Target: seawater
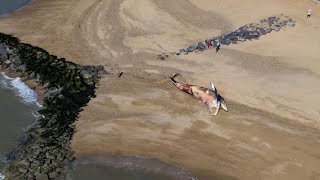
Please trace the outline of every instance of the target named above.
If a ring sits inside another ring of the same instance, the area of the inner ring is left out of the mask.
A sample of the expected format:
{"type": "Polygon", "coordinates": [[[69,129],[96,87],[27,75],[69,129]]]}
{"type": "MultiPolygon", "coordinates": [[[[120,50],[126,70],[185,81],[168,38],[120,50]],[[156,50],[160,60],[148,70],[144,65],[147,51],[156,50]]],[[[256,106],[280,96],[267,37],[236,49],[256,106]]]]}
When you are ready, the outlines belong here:
{"type": "Polygon", "coordinates": [[[35,92],[23,83],[19,77],[15,78],[10,78],[1,72],[0,77],[0,180],[3,179],[1,172],[6,164],[6,157],[19,143],[24,141],[24,136],[25,132],[36,120],[37,111],[40,109],[40,105],[37,102],[37,96],[35,92]]]}
{"type": "Polygon", "coordinates": [[[17,9],[28,3],[31,0],[0,0],[0,15],[4,14],[17,9]]]}

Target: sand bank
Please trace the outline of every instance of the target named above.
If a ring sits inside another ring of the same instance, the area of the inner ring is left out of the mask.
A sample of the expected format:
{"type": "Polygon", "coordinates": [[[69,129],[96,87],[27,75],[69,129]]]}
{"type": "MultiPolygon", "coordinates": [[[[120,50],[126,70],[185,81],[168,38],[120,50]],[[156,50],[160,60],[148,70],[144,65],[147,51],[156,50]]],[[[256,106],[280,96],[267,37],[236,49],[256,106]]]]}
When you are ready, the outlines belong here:
{"type": "Polygon", "coordinates": [[[138,155],[158,158],[162,161],[184,167],[196,175],[205,179],[216,177],[247,179],[319,179],[320,172],[318,168],[320,143],[318,130],[320,126],[319,92],[320,88],[319,37],[320,9],[313,1],[283,0],[261,1],[245,0],[240,4],[233,1],[203,0],[178,1],[132,0],[70,1],[62,0],[40,1],[35,0],[26,8],[5,18],[0,18],[0,28],[5,32],[14,34],[26,42],[40,46],[52,53],[74,60],[81,64],[101,64],[111,67],[108,72],[116,72],[117,66],[125,73],[121,78],[113,77],[102,79],[97,90],[97,98],[91,101],[81,114],[72,143],[73,149],[79,157],[84,153],[105,152],[129,155],[138,155]],[[175,51],[192,43],[264,18],[283,13],[297,20],[295,28],[267,35],[258,40],[225,47],[217,54],[212,51],[176,57],[163,61],[155,60],[155,55],[164,51],[175,51]],[[208,87],[210,80],[214,81],[219,91],[228,100],[230,112],[226,113],[222,112],[216,117],[211,117],[204,106],[178,91],[169,82],[157,83],[175,72],[182,74],[181,81],[208,87]],[[306,20],[306,11],[311,7],[313,11],[313,17],[306,20]]]}

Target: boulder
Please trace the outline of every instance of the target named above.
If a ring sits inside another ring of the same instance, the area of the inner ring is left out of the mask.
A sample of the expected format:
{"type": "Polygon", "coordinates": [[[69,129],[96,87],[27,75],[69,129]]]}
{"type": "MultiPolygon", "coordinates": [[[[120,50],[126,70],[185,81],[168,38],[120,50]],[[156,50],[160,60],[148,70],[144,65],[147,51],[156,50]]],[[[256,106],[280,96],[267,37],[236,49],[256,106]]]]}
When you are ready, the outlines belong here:
{"type": "Polygon", "coordinates": [[[24,174],[28,172],[28,170],[27,169],[23,167],[19,167],[18,170],[19,172],[24,173],[24,174]]]}
{"type": "Polygon", "coordinates": [[[76,68],[76,66],[72,64],[68,64],[67,67],[68,70],[75,70],[76,68]]]}
{"type": "Polygon", "coordinates": [[[22,65],[22,63],[19,56],[15,56],[12,60],[12,64],[13,63],[17,66],[18,66],[22,65]]]}
{"type": "Polygon", "coordinates": [[[103,75],[107,74],[107,71],[105,70],[100,71],[98,73],[98,77],[102,77],[103,75]]]}
{"type": "Polygon", "coordinates": [[[104,71],[105,70],[104,66],[100,65],[98,65],[97,67],[96,65],[96,70],[99,71],[104,71]]]}
{"type": "Polygon", "coordinates": [[[188,49],[187,47],[187,52],[193,52],[195,50],[191,47],[189,47],[188,49]]]}
{"type": "Polygon", "coordinates": [[[49,180],[48,175],[44,174],[40,174],[36,176],[36,180],[49,180]]]}
{"type": "Polygon", "coordinates": [[[241,42],[245,42],[247,40],[243,37],[239,37],[239,41],[241,42]]]}
{"type": "Polygon", "coordinates": [[[238,41],[238,39],[237,35],[233,34],[229,34],[231,35],[227,36],[227,39],[230,39],[232,42],[237,41],[238,41]]]}
{"type": "Polygon", "coordinates": [[[274,16],[270,17],[268,19],[269,23],[271,21],[275,21],[277,18],[274,16]]]}
{"type": "Polygon", "coordinates": [[[0,44],[0,61],[5,60],[7,60],[8,59],[8,55],[6,49],[3,44],[0,44]]]}
{"type": "Polygon", "coordinates": [[[4,60],[4,65],[7,66],[8,66],[12,63],[11,62],[10,60],[6,60],[5,62],[4,60]]]}
{"type": "Polygon", "coordinates": [[[26,65],[21,65],[16,68],[16,69],[23,73],[25,73],[27,69],[26,70],[26,65]]]}
{"type": "Polygon", "coordinates": [[[56,172],[50,172],[49,174],[49,178],[52,179],[56,178],[59,174],[56,172]]]}
{"type": "Polygon", "coordinates": [[[8,47],[6,47],[6,52],[7,50],[8,55],[13,55],[14,53],[14,51],[8,47]]]}
{"type": "Polygon", "coordinates": [[[45,95],[47,97],[53,97],[60,93],[62,89],[61,88],[57,89],[59,88],[55,88],[48,90],[45,95]]]}
{"type": "Polygon", "coordinates": [[[198,45],[198,50],[202,51],[206,49],[206,47],[204,43],[203,42],[199,42],[198,45]]]}
{"type": "Polygon", "coordinates": [[[35,72],[33,72],[28,76],[31,78],[35,78],[36,76],[35,72]]]}
{"type": "Polygon", "coordinates": [[[266,31],[268,33],[272,32],[272,29],[271,28],[267,28],[266,31]]]}
{"type": "Polygon", "coordinates": [[[272,27],[273,30],[277,32],[280,31],[281,27],[278,25],[276,25],[272,27]]]}
{"type": "Polygon", "coordinates": [[[220,43],[226,45],[230,45],[232,41],[229,39],[222,39],[221,38],[220,43]]]}
{"type": "MultiPolygon", "coordinates": [[[[168,57],[168,54],[164,53],[163,53],[159,55],[158,54],[157,58],[163,60],[168,57]]],[[[91,71],[91,68],[85,68],[86,70],[91,71]]]]}
{"type": "Polygon", "coordinates": [[[92,78],[93,78],[91,74],[87,74],[83,75],[84,80],[86,84],[91,85],[95,84],[94,83],[92,78]]]}
{"type": "Polygon", "coordinates": [[[190,46],[188,47],[191,48],[194,50],[195,50],[199,47],[198,46],[197,44],[193,44],[190,46]]]}
{"type": "Polygon", "coordinates": [[[257,29],[259,30],[259,32],[263,35],[267,34],[266,30],[262,28],[257,29]]]}
{"type": "Polygon", "coordinates": [[[185,52],[187,51],[184,49],[180,49],[179,51],[180,53],[185,52]]]}

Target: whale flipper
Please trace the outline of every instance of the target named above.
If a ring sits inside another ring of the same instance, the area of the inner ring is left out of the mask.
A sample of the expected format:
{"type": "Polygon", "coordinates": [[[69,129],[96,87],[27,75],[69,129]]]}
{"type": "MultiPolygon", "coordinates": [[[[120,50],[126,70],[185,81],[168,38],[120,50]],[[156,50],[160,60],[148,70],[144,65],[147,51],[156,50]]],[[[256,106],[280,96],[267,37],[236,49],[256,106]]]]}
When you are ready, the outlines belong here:
{"type": "Polygon", "coordinates": [[[218,113],[220,108],[221,102],[219,100],[216,107],[216,110],[214,114],[212,115],[216,116],[218,113]]]}

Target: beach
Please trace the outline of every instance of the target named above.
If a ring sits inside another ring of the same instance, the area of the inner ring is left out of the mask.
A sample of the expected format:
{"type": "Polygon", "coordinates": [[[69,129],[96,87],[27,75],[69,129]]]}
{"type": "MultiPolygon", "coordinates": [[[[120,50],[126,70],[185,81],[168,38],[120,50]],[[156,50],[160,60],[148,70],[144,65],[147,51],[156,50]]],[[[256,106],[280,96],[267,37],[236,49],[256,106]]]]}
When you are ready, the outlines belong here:
{"type": "Polygon", "coordinates": [[[151,0],[70,0],[33,0],[23,9],[0,18],[0,28],[2,32],[14,35],[26,43],[41,47],[49,52],[81,64],[103,65],[109,74],[100,80],[96,93],[97,97],[91,100],[80,114],[72,141],[72,149],[78,159],[85,158],[94,162],[97,154],[106,154],[151,157],[172,165],[185,168],[200,179],[319,179],[320,149],[319,133],[320,123],[319,93],[320,89],[320,66],[319,57],[320,39],[319,35],[320,7],[314,1],[281,0],[261,1],[246,0],[239,3],[229,0],[191,0],[187,1],[151,0]],[[178,56],[171,56],[164,60],[155,59],[156,55],[165,52],[176,51],[193,43],[234,30],[246,24],[283,13],[296,21],[296,26],[267,34],[258,39],[222,47],[218,54],[213,50],[178,56]],[[229,112],[220,111],[217,116],[211,116],[205,106],[175,88],[166,78],[175,73],[180,73],[179,81],[206,87],[210,87],[209,81],[214,82],[220,94],[224,96],[228,104],[229,112]],[[312,7],[312,18],[306,18],[306,11],[312,7]],[[118,70],[124,73],[118,78],[118,70]]]}

